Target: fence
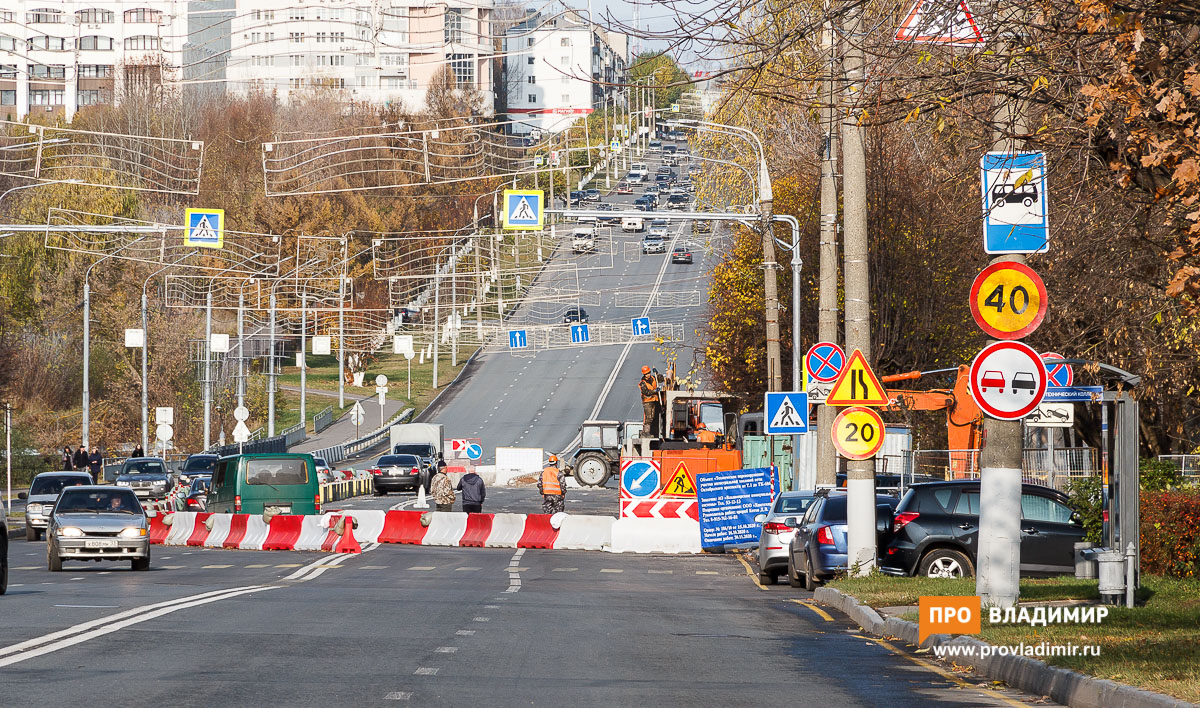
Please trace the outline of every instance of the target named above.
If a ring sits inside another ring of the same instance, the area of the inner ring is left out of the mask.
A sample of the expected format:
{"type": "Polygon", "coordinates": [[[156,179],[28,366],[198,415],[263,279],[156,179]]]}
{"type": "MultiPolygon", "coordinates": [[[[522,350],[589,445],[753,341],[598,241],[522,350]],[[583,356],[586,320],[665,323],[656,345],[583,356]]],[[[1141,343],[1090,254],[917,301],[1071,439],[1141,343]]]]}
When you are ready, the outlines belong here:
{"type": "Polygon", "coordinates": [[[415,409],[408,408],[398,414],[378,429],[358,439],[311,452],[314,457],[321,457],[325,459],[328,465],[332,466],[363,451],[373,448],[390,436],[390,429],[392,425],[405,422],[413,416],[415,409]]]}
{"type": "Polygon", "coordinates": [[[1161,461],[1171,462],[1179,471],[1180,477],[1180,481],[1185,484],[1195,486],[1200,486],[1200,455],[1181,454],[1177,455],[1159,455],[1158,458],[1161,461]]]}
{"type": "MultiPolygon", "coordinates": [[[[1072,480],[1099,475],[1098,452],[1095,448],[1061,448],[1051,451],[1044,449],[1028,449],[1023,452],[1023,481],[1064,490],[1072,480]]],[[[905,453],[899,471],[905,478],[921,477],[939,479],[979,479],[979,450],[910,450],[905,453]]]]}
{"type": "Polygon", "coordinates": [[[306,440],[307,438],[306,426],[304,421],[301,421],[296,424],[282,431],[280,434],[284,439],[284,444],[285,448],[289,448],[306,440]]]}
{"type": "Polygon", "coordinates": [[[316,414],[313,419],[314,431],[314,435],[318,434],[333,424],[334,420],[333,407],[331,404],[316,414]]]}

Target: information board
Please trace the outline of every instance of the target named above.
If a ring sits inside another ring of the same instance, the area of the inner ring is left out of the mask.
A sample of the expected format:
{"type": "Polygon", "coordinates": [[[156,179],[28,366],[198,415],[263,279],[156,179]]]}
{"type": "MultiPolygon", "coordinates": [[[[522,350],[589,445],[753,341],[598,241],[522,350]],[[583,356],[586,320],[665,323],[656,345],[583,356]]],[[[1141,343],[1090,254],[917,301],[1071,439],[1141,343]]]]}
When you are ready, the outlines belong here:
{"type": "Polygon", "coordinates": [[[707,473],[697,476],[697,491],[701,544],[703,548],[758,541],[761,525],[753,520],[755,516],[769,511],[777,488],[773,467],[765,467],[707,473]]]}

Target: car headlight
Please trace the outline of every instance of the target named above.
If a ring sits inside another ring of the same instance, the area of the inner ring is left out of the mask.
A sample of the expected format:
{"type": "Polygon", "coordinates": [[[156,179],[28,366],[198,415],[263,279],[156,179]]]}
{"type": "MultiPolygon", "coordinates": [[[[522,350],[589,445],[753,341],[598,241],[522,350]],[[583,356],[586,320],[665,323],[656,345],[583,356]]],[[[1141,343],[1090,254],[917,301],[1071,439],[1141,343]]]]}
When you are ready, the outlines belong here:
{"type": "Polygon", "coordinates": [[[145,528],[129,527],[121,531],[119,535],[122,538],[136,538],[145,536],[147,532],[145,528]]]}
{"type": "Polygon", "coordinates": [[[127,487],[131,484],[127,481],[118,481],[115,483],[117,487],[118,486],[127,487]]]}
{"type": "Polygon", "coordinates": [[[42,514],[42,504],[28,504],[27,509],[30,514],[42,514]]]}
{"type": "Polygon", "coordinates": [[[81,529],[74,527],[64,527],[59,529],[59,535],[70,538],[81,537],[84,535],[81,529]]]}

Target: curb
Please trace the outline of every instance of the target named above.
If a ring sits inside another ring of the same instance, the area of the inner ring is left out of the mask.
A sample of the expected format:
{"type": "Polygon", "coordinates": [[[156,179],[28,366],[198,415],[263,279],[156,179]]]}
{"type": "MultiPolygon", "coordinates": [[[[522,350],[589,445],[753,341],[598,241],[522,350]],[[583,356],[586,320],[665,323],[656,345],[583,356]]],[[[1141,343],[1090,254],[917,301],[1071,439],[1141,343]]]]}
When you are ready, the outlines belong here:
{"type": "MultiPolygon", "coordinates": [[[[990,679],[1002,681],[1012,687],[1035,696],[1047,696],[1057,702],[1072,708],[1184,708],[1194,704],[1162,694],[1079,673],[1068,669],[1053,667],[1038,659],[1019,656],[999,656],[994,654],[986,657],[972,658],[974,671],[990,679]]],[[[918,642],[918,624],[893,617],[885,619],[871,607],[837,589],[821,587],[814,592],[814,600],[833,607],[846,614],[866,631],[880,637],[888,636],[897,637],[910,645],[929,647],[953,644],[981,648],[989,645],[983,641],[966,637],[939,634],[928,637],[923,645],[918,642]]]]}

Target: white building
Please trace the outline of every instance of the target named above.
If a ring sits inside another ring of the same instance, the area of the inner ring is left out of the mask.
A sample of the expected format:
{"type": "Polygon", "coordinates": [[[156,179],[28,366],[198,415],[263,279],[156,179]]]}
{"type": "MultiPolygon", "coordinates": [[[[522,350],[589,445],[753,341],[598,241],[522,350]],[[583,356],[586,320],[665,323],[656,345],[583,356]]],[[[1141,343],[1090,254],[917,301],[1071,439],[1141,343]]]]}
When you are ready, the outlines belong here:
{"type": "Polygon", "coordinates": [[[0,6],[0,118],[19,120],[31,113],[62,113],[69,120],[79,107],[108,101],[136,85],[155,85],[173,81],[180,65],[186,29],[186,2],[171,0],[124,0],[116,2],[97,0],[5,0],[0,6]]]}
{"type": "Polygon", "coordinates": [[[492,2],[469,2],[462,0],[440,0],[435,5],[417,0],[392,0],[358,1],[238,0],[230,28],[231,44],[225,79],[230,91],[246,91],[253,87],[275,91],[284,98],[315,88],[330,88],[345,92],[346,99],[382,103],[400,100],[410,109],[422,108],[431,79],[446,66],[452,69],[459,86],[473,86],[484,96],[484,104],[489,110],[494,102],[494,44],[490,38],[492,2]]]}
{"type": "Polygon", "coordinates": [[[506,95],[506,111],[516,134],[527,134],[537,130],[553,132],[564,128],[579,117],[603,109],[605,102],[618,100],[618,88],[611,85],[624,81],[627,62],[628,36],[607,32],[590,24],[575,12],[546,17],[533,12],[523,21],[508,29],[505,40],[504,69],[500,90],[506,95]]]}

